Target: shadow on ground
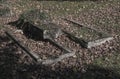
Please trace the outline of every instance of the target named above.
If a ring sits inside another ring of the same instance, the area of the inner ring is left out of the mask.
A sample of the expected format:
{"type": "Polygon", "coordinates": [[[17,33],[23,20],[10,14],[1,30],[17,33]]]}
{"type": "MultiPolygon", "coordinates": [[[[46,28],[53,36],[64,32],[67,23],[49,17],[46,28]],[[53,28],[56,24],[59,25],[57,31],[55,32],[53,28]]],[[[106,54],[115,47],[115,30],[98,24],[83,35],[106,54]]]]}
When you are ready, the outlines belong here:
{"type": "Polygon", "coordinates": [[[11,25],[17,28],[18,29],[22,30],[24,35],[28,38],[32,39],[36,41],[43,41],[43,30],[41,30],[35,27],[31,24],[29,22],[25,22],[21,19],[19,19],[13,22],[8,23],[8,25],[11,25]]]}
{"type": "Polygon", "coordinates": [[[75,70],[74,67],[60,68],[59,69],[59,65],[56,69],[54,69],[49,66],[40,65],[32,64],[19,63],[20,57],[16,54],[17,50],[17,47],[13,44],[15,43],[7,43],[8,42],[10,41],[8,40],[4,41],[4,39],[8,39],[4,37],[5,38],[0,37],[1,43],[0,41],[0,45],[4,43],[5,42],[8,44],[5,45],[0,47],[0,79],[120,79],[120,75],[115,72],[115,71],[108,69],[102,68],[98,66],[92,65],[86,66],[88,67],[86,71],[87,72],[82,72],[79,70],[75,70]]]}
{"type": "Polygon", "coordinates": [[[39,1],[100,1],[98,0],[36,0],[39,1]]]}
{"type": "Polygon", "coordinates": [[[92,65],[89,67],[88,67],[87,71],[83,73],[80,71],[74,71],[74,68],[67,68],[54,70],[54,71],[50,69],[51,68],[44,66],[40,66],[39,64],[39,67],[34,65],[35,66],[27,66],[29,67],[28,71],[24,72],[22,72],[21,71],[22,75],[23,75],[23,73],[25,74],[25,76],[19,76],[21,77],[20,79],[22,78],[31,79],[31,78],[35,79],[34,78],[36,79],[35,77],[30,77],[29,76],[31,76],[31,74],[37,70],[37,73],[35,73],[39,75],[35,76],[37,77],[37,79],[120,79],[119,73],[118,75],[116,72],[115,72],[111,70],[103,68],[96,66],[92,66],[92,65]],[[26,73],[28,76],[28,77],[28,78],[26,76],[26,73]]]}

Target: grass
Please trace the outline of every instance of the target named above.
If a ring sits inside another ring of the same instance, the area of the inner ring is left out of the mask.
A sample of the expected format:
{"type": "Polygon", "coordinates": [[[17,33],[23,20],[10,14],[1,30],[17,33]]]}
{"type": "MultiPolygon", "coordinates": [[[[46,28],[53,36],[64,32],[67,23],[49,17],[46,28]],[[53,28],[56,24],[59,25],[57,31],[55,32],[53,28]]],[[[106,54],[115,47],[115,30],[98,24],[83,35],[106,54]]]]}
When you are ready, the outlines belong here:
{"type": "MultiPolygon", "coordinates": [[[[39,9],[44,12],[45,12],[51,16],[49,17],[56,18],[66,17],[70,18],[72,17],[74,19],[81,19],[78,21],[84,25],[88,26],[89,25],[109,33],[113,35],[119,35],[120,37],[120,17],[119,11],[120,12],[119,8],[120,6],[120,0],[114,0],[100,1],[96,2],[92,1],[44,1],[26,0],[19,0],[15,3],[9,4],[11,7],[16,9],[16,13],[20,11],[21,11],[21,13],[35,9],[39,9]]],[[[111,68],[116,71],[116,72],[120,74],[120,56],[119,51],[114,51],[110,56],[106,56],[100,57],[94,60],[92,64],[95,65],[108,69],[111,68]]],[[[0,15],[6,14],[4,12],[5,11],[0,11],[1,12],[3,12],[2,14],[0,13],[0,15]]],[[[0,2],[3,1],[5,0],[0,0],[0,2]]],[[[84,30],[81,32],[84,33],[84,30]]],[[[120,45],[120,42],[117,43],[120,45]]],[[[38,16],[41,17],[41,16],[42,15],[38,16]]],[[[120,49],[119,47],[118,49],[120,49]]],[[[44,16],[43,17],[44,19],[44,16]]]]}
{"type": "Polygon", "coordinates": [[[0,3],[3,3],[7,1],[8,0],[0,0],[0,3]]]}
{"type": "MultiPolygon", "coordinates": [[[[113,28],[115,32],[115,34],[116,34],[120,35],[119,30],[120,30],[119,25],[120,27],[120,23],[116,22],[118,21],[115,21],[119,19],[119,15],[116,15],[115,18],[112,18],[112,15],[108,15],[105,13],[99,12],[100,11],[99,10],[103,10],[104,12],[104,8],[106,8],[113,7],[113,8],[119,5],[120,3],[120,1],[118,0],[111,0],[94,2],[95,1],[34,1],[30,0],[32,1],[26,0],[21,0],[19,1],[15,4],[16,8],[23,11],[23,12],[25,11],[29,11],[30,9],[34,9],[39,8],[40,10],[45,12],[49,14],[51,18],[52,17],[66,17],[70,15],[74,18],[78,18],[82,12],[83,14],[81,18],[83,18],[81,22],[83,22],[83,24],[87,25],[87,23],[94,26],[99,29],[99,28],[106,31],[106,32],[111,33],[111,30],[108,29],[113,28]],[[93,13],[97,12],[98,11],[98,13],[99,11],[98,16],[96,16],[98,15],[93,13]],[[85,16],[89,16],[89,17],[87,17],[85,16]],[[85,13],[87,14],[84,14],[85,13]],[[102,14],[99,14],[100,13],[102,14]],[[90,19],[89,18],[90,16],[90,19]]],[[[99,58],[101,59],[95,60],[99,62],[100,61],[104,63],[102,59],[103,58],[99,58]]],[[[106,58],[105,56],[104,58],[106,58]]],[[[109,62],[111,62],[110,60],[109,62]]]]}
{"type": "Polygon", "coordinates": [[[115,71],[119,74],[120,74],[120,69],[119,71],[120,67],[120,56],[119,52],[117,52],[108,57],[101,57],[97,59],[94,61],[94,65],[96,65],[107,69],[111,69],[115,71]]]}
{"type": "MultiPolygon", "coordinates": [[[[88,19],[85,23],[84,23],[85,25],[88,22],[90,24],[88,21],[89,20],[93,20],[91,23],[91,25],[93,25],[97,28],[99,29],[100,28],[105,31],[111,34],[115,34],[120,35],[120,27],[119,29],[120,23],[118,22],[118,18],[120,21],[119,14],[113,15],[112,14],[116,13],[113,10],[113,13],[111,11],[110,15],[107,15],[106,11],[104,14],[104,12],[100,14],[98,13],[98,17],[97,15],[96,17],[97,14],[90,14],[95,12],[94,11],[98,12],[97,11],[98,10],[103,10],[104,8],[108,8],[109,10],[109,6],[110,7],[114,8],[115,6],[120,4],[120,1],[118,0],[108,0],[110,1],[96,3],[94,2],[89,1],[79,2],[61,2],[57,3],[55,2],[51,2],[47,4],[43,2],[42,5],[43,3],[43,9],[48,9],[51,14],[51,15],[56,16],[66,16],[64,17],[71,15],[76,18],[78,18],[79,14],[82,13],[88,13],[88,15],[84,15],[85,17],[89,15],[90,16],[94,16],[89,19],[87,18],[89,18],[89,17],[82,19],[84,20],[88,19]],[[52,7],[59,7],[57,8],[50,8],[52,7]],[[114,29],[113,31],[111,30],[114,29]],[[92,10],[93,12],[91,12],[92,10]]],[[[117,52],[112,52],[114,53],[110,56],[106,56],[97,58],[93,63],[93,64],[107,69],[111,69],[115,71],[120,74],[120,58],[119,51],[117,52]]],[[[81,22],[83,22],[82,20],[81,22]]]]}
{"type": "Polygon", "coordinates": [[[10,14],[10,9],[8,8],[0,8],[0,17],[5,17],[10,14]]]}

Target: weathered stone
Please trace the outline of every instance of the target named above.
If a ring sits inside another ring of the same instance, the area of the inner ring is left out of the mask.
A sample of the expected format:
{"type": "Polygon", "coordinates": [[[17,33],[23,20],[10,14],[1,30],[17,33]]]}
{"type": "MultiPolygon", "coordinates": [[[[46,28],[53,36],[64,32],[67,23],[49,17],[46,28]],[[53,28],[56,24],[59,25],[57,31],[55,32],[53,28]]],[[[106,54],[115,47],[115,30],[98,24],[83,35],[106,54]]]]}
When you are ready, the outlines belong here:
{"type": "Polygon", "coordinates": [[[87,47],[88,48],[94,47],[102,44],[105,43],[105,42],[113,39],[113,37],[108,37],[100,39],[94,41],[88,42],[87,47]]]}
{"type": "Polygon", "coordinates": [[[60,61],[65,58],[67,58],[75,55],[75,52],[71,53],[67,53],[62,55],[55,59],[51,59],[43,60],[37,60],[39,61],[38,65],[40,63],[48,65],[48,64],[52,64],[60,61]]]}
{"type": "Polygon", "coordinates": [[[68,19],[66,20],[70,22],[69,26],[70,25],[69,29],[68,27],[66,27],[64,32],[73,40],[77,42],[78,43],[80,43],[82,47],[89,48],[97,46],[103,44],[101,43],[105,43],[105,42],[113,39],[113,37],[106,33],[98,30],[92,27],[89,27],[81,25],[80,23],[73,20],[68,20],[68,19]],[[73,31],[70,31],[71,30],[73,31]]]}
{"type": "Polygon", "coordinates": [[[45,24],[41,26],[46,27],[46,29],[44,29],[44,34],[43,32],[44,36],[43,34],[44,39],[50,39],[48,38],[53,39],[54,39],[58,37],[60,35],[62,35],[62,31],[58,25],[52,23],[46,24],[45,24]]]}
{"type": "Polygon", "coordinates": [[[17,25],[16,26],[21,29],[23,29],[23,32],[28,35],[27,36],[31,35],[29,36],[31,37],[37,37],[38,40],[40,38],[45,39],[54,39],[58,37],[60,35],[62,35],[62,30],[59,28],[61,27],[53,23],[40,24],[36,25],[38,24],[33,24],[29,22],[24,21],[24,19],[20,19],[17,21],[16,22],[17,25]]]}
{"type": "Polygon", "coordinates": [[[38,55],[34,53],[21,42],[12,34],[12,32],[7,30],[6,32],[5,32],[8,37],[12,40],[23,50],[32,58],[37,62],[39,58],[39,56],[38,55]]]}
{"type": "Polygon", "coordinates": [[[35,10],[31,10],[27,11],[20,15],[20,19],[19,17],[18,21],[16,21],[16,26],[21,29],[23,29],[24,34],[26,31],[26,33],[28,32],[31,34],[27,34],[28,36],[30,35],[32,36],[30,37],[35,36],[39,38],[48,39],[54,39],[58,37],[58,36],[62,34],[62,32],[60,28],[61,27],[55,24],[51,23],[51,19],[49,15],[45,12],[43,12],[38,9],[33,9],[35,10]],[[38,27],[39,29],[39,30],[37,29],[38,27]],[[41,28],[41,32],[40,30],[41,28]],[[33,27],[34,26],[36,27],[33,27]]]}
{"type": "Polygon", "coordinates": [[[21,13],[20,19],[24,19],[25,22],[29,22],[33,24],[39,24],[39,25],[47,23],[50,21],[51,21],[51,19],[48,13],[42,11],[38,9],[34,9],[27,11],[22,14],[21,13]]]}

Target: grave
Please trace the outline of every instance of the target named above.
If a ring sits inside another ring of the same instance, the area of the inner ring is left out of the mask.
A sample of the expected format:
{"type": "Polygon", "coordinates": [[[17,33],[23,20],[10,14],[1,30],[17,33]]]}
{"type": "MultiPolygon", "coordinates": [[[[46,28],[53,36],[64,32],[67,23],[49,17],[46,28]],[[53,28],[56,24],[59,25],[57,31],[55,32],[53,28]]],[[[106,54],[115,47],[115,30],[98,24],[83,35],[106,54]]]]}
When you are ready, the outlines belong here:
{"type": "Polygon", "coordinates": [[[29,33],[28,37],[29,35],[38,37],[44,39],[54,39],[58,37],[58,36],[62,34],[62,32],[60,28],[61,27],[55,24],[51,23],[51,19],[48,15],[47,13],[43,12],[39,11],[41,10],[36,9],[34,10],[32,10],[25,12],[22,14],[21,15],[18,21],[15,22],[18,28],[23,29],[24,32],[29,32],[29,33]],[[40,29],[38,32],[38,27],[40,29]],[[37,27],[32,27],[35,26],[37,27]],[[39,37],[38,35],[39,33],[39,37]]]}
{"type": "MultiPolygon", "coordinates": [[[[46,43],[44,42],[48,42],[52,45],[56,47],[62,51],[64,53],[60,55],[56,58],[55,56],[55,58],[45,59],[45,60],[40,58],[36,61],[39,63],[48,64],[54,63],[60,61],[65,58],[72,56],[76,55],[75,54],[75,52],[68,48],[69,47],[64,46],[54,40],[59,36],[63,34],[63,33],[59,25],[53,24],[55,23],[50,22],[50,18],[45,16],[47,16],[46,12],[44,15],[44,12],[40,12],[39,10],[30,10],[30,11],[23,13],[17,21],[9,23],[10,24],[12,24],[16,26],[17,28],[22,30],[23,31],[23,35],[25,35],[29,41],[29,38],[36,41],[36,42],[40,42],[39,41],[46,43]]],[[[11,34],[6,32],[7,34],[12,36],[12,32],[11,34]]],[[[32,56],[34,58],[35,58],[33,54],[32,56]]],[[[37,52],[37,55],[39,52],[41,51],[37,52]]],[[[55,54],[54,52],[53,56],[55,54]]],[[[53,50],[55,49],[50,49],[53,50]]],[[[38,56],[40,57],[39,54],[38,56]]],[[[49,51],[48,53],[50,53],[49,51]]],[[[31,56],[31,53],[30,54],[31,56]]]]}
{"type": "MultiPolygon", "coordinates": [[[[38,44],[37,41],[46,43],[47,42],[61,50],[58,50],[63,52],[58,56],[54,58],[41,59],[40,56],[42,55],[37,55],[42,53],[41,51],[40,53],[41,49],[38,52],[37,50],[37,54],[36,53],[34,57],[34,54],[35,52],[32,53],[28,51],[26,52],[33,58],[37,61],[37,63],[47,64],[51,64],[62,60],[62,59],[70,57],[75,55],[75,50],[77,50],[75,46],[78,46],[75,44],[79,44],[83,47],[88,48],[94,47],[100,45],[105,42],[114,39],[109,34],[99,31],[94,28],[89,27],[81,25],[77,22],[72,20],[69,20],[65,19],[70,22],[69,23],[68,26],[64,26],[64,28],[63,28],[59,25],[55,24],[51,22],[51,18],[49,17],[47,13],[41,12],[40,10],[36,9],[35,10],[31,10],[23,13],[24,14],[21,14],[19,19],[16,21],[11,23],[14,25],[15,24],[17,28],[22,30],[23,31],[23,35],[19,34],[22,36],[24,35],[29,38],[24,38],[29,41],[29,44],[31,44],[29,37],[30,38],[33,40],[35,40],[34,43],[37,42],[36,43],[35,45],[39,46],[37,47],[42,47],[36,44],[38,44]],[[37,56],[39,57],[36,57],[37,56]]],[[[16,39],[14,39],[10,33],[6,32],[7,35],[15,41],[17,42],[16,39]]],[[[26,51],[25,47],[21,44],[18,43],[18,45],[22,47],[26,51]]],[[[48,53],[52,52],[53,51],[47,52],[49,51],[45,51],[48,53]]],[[[43,44],[43,45],[42,48],[43,47],[47,44],[43,44]]],[[[51,50],[54,50],[54,48],[51,48],[51,50]]],[[[52,55],[56,54],[54,53],[54,51],[52,55]]],[[[31,46],[33,47],[34,44],[31,46]]],[[[23,42],[25,41],[24,39],[23,42]]],[[[27,45],[26,42],[25,44],[27,45]]],[[[15,33],[14,35],[16,35],[15,33]]]]}
{"type": "Polygon", "coordinates": [[[88,27],[80,24],[79,22],[72,20],[65,19],[68,23],[69,21],[69,25],[68,26],[70,27],[65,27],[64,30],[65,30],[64,33],[68,34],[69,37],[73,40],[79,43],[84,47],[89,48],[97,46],[103,44],[101,43],[105,43],[105,42],[113,39],[113,37],[107,33],[100,31],[92,27],[88,27]]]}

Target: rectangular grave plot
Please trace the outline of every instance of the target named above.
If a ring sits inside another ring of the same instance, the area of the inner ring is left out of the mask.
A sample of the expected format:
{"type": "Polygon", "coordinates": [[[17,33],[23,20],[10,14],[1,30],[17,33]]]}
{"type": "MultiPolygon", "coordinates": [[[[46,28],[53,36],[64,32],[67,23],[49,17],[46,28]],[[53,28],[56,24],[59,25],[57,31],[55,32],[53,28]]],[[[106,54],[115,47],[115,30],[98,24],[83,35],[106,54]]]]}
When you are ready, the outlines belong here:
{"type": "Polygon", "coordinates": [[[30,49],[31,49],[31,51],[37,54],[38,54],[41,59],[54,58],[56,58],[60,55],[64,53],[61,51],[61,50],[54,46],[50,43],[46,41],[41,40],[43,41],[35,41],[34,39],[30,39],[20,33],[16,33],[14,30],[12,33],[13,37],[14,36],[19,40],[27,47],[30,49]]]}
{"type": "Polygon", "coordinates": [[[84,26],[80,25],[78,22],[72,21],[71,23],[71,19],[70,22],[68,24],[69,27],[64,27],[64,33],[65,33],[71,38],[75,41],[80,42],[78,43],[82,44],[83,47],[90,48],[101,44],[104,43],[109,40],[113,39],[109,34],[98,31],[96,29],[84,26]]]}
{"type": "Polygon", "coordinates": [[[51,43],[44,41],[35,41],[31,39],[27,39],[24,35],[18,32],[15,31],[18,29],[14,28],[10,33],[10,35],[7,31],[6,33],[9,37],[10,36],[15,43],[19,42],[21,43],[16,44],[20,47],[22,47],[22,49],[28,53],[31,57],[35,59],[36,62],[37,60],[37,63],[48,64],[54,63],[60,61],[65,58],[72,56],[76,53],[69,51],[69,49],[67,49],[63,48],[60,44],[57,43],[52,40],[51,40],[52,42],[51,43]],[[53,43],[57,45],[59,48],[57,48],[57,47],[53,45],[53,43]],[[27,50],[26,48],[27,46],[27,50]]]}

